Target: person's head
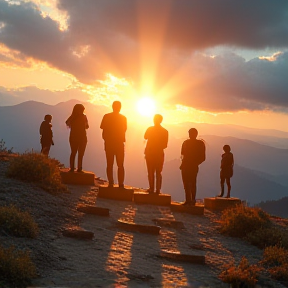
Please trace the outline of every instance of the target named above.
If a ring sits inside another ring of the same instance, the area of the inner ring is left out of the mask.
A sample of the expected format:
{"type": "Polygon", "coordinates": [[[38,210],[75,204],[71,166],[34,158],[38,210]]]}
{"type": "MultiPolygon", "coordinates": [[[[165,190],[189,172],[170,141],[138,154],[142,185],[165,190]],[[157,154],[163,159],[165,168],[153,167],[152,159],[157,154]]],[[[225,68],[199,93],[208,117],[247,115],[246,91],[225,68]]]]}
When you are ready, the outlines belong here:
{"type": "Polygon", "coordinates": [[[46,116],[45,114],[44,120],[48,122],[51,122],[52,120],[52,115],[48,114],[46,116]]]}
{"type": "Polygon", "coordinates": [[[198,137],[198,132],[196,128],[191,128],[190,130],[189,128],[188,135],[189,133],[189,138],[192,139],[196,139],[197,135],[198,137]]]}
{"type": "Polygon", "coordinates": [[[112,105],[113,112],[119,113],[121,109],[121,102],[119,101],[114,101],[112,105]]]}
{"type": "Polygon", "coordinates": [[[223,151],[227,153],[231,151],[231,150],[230,146],[226,144],[226,145],[223,146],[223,151]]]}
{"type": "Polygon", "coordinates": [[[85,109],[84,105],[80,104],[76,104],[73,108],[72,115],[75,116],[83,114],[85,109]]]}
{"type": "Polygon", "coordinates": [[[154,118],[153,119],[154,124],[156,125],[160,125],[161,124],[163,120],[163,116],[159,114],[155,114],[154,118]]]}

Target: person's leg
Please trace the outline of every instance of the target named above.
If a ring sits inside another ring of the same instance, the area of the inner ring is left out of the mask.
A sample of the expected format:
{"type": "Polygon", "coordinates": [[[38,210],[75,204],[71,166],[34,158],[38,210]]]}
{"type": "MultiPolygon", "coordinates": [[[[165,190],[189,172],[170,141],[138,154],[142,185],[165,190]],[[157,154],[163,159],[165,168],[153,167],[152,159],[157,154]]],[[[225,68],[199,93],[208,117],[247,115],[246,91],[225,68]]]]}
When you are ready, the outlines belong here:
{"type": "Polygon", "coordinates": [[[231,187],[230,178],[228,177],[227,176],[226,181],[228,189],[227,195],[226,198],[230,198],[231,187]]]}
{"type": "Polygon", "coordinates": [[[78,148],[78,142],[76,141],[70,140],[70,142],[69,140],[71,149],[70,160],[70,171],[73,172],[74,172],[75,162],[75,158],[78,148]]]}
{"type": "Polygon", "coordinates": [[[192,199],[191,189],[190,178],[190,173],[189,169],[185,168],[182,167],[181,172],[182,180],[184,188],[185,194],[185,198],[186,200],[184,204],[188,204],[191,203],[192,199]]]}
{"type": "Polygon", "coordinates": [[[197,203],[196,202],[196,198],[197,182],[197,178],[198,170],[199,170],[198,166],[191,168],[190,180],[191,186],[192,203],[193,204],[197,203]]]}
{"type": "Polygon", "coordinates": [[[223,197],[224,193],[224,187],[225,181],[225,177],[223,177],[220,173],[220,184],[221,190],[220,194],[216,197],[223,197]]]}
{"type": "Polygon", "coordinates": [[[40,145],[42,146],[41,153],[47,156],[48,157],[50,150],[51,145],[47,144],[49,145],[45,144],[40,145]]]}
{"type": "Polygon", "coordinates": [[[105,147],[106,160],[107,164],[106,168],[106,172],[109,184],[109,186],[113,186],[114,182],[113,175],[113,171],[114,157],[114,153],[113,149],[109,148],[110,147],[105,147]]]}
{"type": "Polygon", "coordinates": [[[124,163],[124,144],[120,146],[117,148],[116,155],[116,161],[118,169],[117,170],[118,184],[120,188],[124,188],[124,180],[125,176],[124,163]]]}
{"type": "Polygon", "coordinates": [[[162,185],[162,173],[164,162],[164,153],[162,153],[157,156],[159,157],[156,157],[156,189],[156,193],[159,194],[160,194],[162,185]]]}
{"type": "Polygon", "coordinates": [[[155,165],[154,160],[155,160],[153,155],[148,155],[150,154],[146,155],[145,156],[146,163],[147,169],[148,179],[149,187],[148,192],[150,193],[154,193],[155,183],[155,165]]]}
{"type": "Polygon", "coordinates": [[[78,152],[78,168],[77,170],[78,172],[82,172],[83,163],[83,159],[85,151],[87,144],[87,138],[85,139],[79,143],[78,152]]]}

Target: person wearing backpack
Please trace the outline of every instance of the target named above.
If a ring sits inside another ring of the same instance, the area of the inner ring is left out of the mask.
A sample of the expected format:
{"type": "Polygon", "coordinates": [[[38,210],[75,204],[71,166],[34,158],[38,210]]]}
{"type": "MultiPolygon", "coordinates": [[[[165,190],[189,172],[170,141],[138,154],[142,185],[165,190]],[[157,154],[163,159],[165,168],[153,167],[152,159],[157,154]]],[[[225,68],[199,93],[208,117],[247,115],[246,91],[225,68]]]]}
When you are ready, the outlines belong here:
{"type": "Polygon", "coordinates": [[[206,157],[205,149],[206,150],[204,141],[196,139],[198,135],[198,129],[192,128],[188,131],[189,135],[189,139],[185,140],[182,145],[181,152],[181,156],[182,162],[180,167],[181,171],[182,179],[185,192],[185,196],[186,200],[182,205],[195,205],[196,201],[196,188],[197,176],[199,169],[200,164],[205,161],[206,157]]]}

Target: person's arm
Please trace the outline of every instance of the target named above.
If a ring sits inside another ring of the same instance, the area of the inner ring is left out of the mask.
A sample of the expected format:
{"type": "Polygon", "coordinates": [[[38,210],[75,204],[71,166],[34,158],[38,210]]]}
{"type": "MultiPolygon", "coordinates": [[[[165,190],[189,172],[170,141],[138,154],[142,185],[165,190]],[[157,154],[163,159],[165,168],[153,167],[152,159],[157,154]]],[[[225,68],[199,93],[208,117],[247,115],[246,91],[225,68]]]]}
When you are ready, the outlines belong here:
{"type": "Polygon", "coordinates": [[[144,135],[144,139],[147,140],[148,140],[149,136],[150,126],[146,131],[144,135]]]}
{"type": "Polygon", "coordinates": [[[86,115],[84,115],[85,117],[85,129],[88,129],[89,127],[89,125],[88,120],[86,115]]]}
{"type": "Polygon", "coordinates": [[[105,122],[106,124],[106,115],[104,115],[101,122],[100,127],[100,129],[104,129],[106,125],[105,122]]]}
{"type": "Polygon", "coordinates": [[[167,130],[164,132],[166,132],[165,135],[164,148],[164,149],[168,147],[168,140],[169,134],[167,130]]]}

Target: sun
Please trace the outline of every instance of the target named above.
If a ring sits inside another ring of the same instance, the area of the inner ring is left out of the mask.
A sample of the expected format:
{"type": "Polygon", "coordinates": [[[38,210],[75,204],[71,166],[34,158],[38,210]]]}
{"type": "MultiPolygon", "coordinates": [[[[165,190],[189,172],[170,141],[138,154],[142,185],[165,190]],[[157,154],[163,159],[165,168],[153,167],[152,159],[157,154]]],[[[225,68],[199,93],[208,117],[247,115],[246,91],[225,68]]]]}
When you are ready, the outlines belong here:
{"type": "Polygon", "coordinates": [[[155,114],[156,107],[155,102],[154,100],[148,97],[144,97],[144,98],[139,99],[137,103],[137,111],[143,116],[151,116],[155,114]]]}

